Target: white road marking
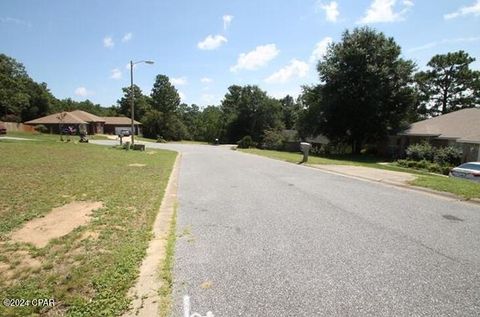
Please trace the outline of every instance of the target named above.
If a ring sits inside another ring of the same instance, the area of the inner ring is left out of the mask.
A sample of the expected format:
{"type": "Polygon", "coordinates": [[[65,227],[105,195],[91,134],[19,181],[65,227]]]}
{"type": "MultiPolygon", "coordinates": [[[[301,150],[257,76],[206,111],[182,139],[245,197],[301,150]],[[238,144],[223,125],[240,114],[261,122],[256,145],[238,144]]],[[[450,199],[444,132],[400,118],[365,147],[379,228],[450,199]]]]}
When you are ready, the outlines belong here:
{"type": "Polygon", "coordinates": [[[195,312],[192,314],[190,314],[191,308],[190,301],[190,297],[187,295],[186,294],[183,298],[184,317],[214,317],[214,314],[210,311],[209,310],[205,316],[203,316],[200,314],[195,312]]]}

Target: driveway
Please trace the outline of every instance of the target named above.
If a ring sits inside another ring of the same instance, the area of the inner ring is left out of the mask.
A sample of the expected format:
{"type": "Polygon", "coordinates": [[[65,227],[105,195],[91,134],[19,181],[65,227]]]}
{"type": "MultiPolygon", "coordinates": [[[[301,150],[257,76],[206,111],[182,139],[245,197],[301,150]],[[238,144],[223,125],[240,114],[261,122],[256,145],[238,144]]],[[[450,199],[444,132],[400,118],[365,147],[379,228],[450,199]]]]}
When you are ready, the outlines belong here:
{"type": "Polygon", "coordinates": [[[146,146],[178,150],[183,153],[179,183],[179,203],[174,273],[173,316],[184,316],[185,308],[205,316],[209,311],[218,316],[479,316],[480,309],[480,207],[446,198],[437,197],[409,190],[332,174],[316,169],[238,152],[222,147],[190,145],[150,144],[146,146]]]}
{"type": "Polygon", "coordinates": [[[341,165],[311,165],[317,168],[341,174],[357,177],[374,181],[390,183],[395,184],[405,185],[414,180],[417,177],[413,174],[405,172],[401,172],[361,166],[341,165]]]}

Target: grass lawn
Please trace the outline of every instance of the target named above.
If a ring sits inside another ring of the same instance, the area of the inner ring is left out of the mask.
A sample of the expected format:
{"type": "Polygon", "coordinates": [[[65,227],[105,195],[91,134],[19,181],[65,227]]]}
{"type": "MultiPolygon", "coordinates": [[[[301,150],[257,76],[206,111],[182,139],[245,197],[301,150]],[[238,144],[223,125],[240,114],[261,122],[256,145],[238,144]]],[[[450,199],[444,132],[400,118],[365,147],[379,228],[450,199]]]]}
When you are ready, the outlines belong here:
{"type": "Polygon", "coordinates": [[[151,227],[158,211],[167,182],[177,154],[170,151],[127,151],[89,144],[58,142],[58,136],[9,133],[10,136],[33,137],[36,141],[0,140],[0,178],[2,182],[0,189],[0,298],[55,298],[56,305],[52,308],[28,307],[10,308],[0,305],[0,316],[30,316],[34,314],[58,314],[72,316],[111,316],[121,314],[128,306],[127,292],[134,282],[151,236],[151,227]],[[8,236],[29,220],[47,214],[51,209],[75,201],[102,201],[104,207],[93,212],[92,220],[85,225],[78,227],[65,236],[50,241],[46,247],[39,248],[27,243],[13,242],[8,236]],[[30,267],[31,261],[39,264],[30,267]]]}
{"type": "MultiPolygon", "coordinates": [[[[404,172],[418,175],[416,180],[410,182],[413,185],[451,193],[461,196],[467,199],[476,198],[480,198],[480,184],[460,179],[450,178],[439,175],[433,175],[429,173],[397,166],[394,163],[390,164],[380,164],[379,160],[371,156],[337,155],[339,156],[323,157],[309,156],[308,164],[313,165],[321,165],[325,164],[344,165],[362,166],[381,169],[404,172]]],[[[295,153],[279,151],[265,150],[251,148],[249,149],[237,149],[240,151],[294,163],[300,162],[303,156],[299,153],[295,153]]]]}

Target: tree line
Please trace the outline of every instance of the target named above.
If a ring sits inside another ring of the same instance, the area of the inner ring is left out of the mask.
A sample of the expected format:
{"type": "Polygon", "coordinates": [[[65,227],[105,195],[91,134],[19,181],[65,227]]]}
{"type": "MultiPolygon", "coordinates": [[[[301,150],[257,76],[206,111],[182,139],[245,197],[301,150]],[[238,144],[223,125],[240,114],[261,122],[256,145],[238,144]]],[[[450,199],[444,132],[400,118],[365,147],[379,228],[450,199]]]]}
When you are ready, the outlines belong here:
{"type": "MultiPolygon", "coordinates": [[[[149,95],[143,93],[138,86],[134,86],[135,119],[143,123],[144,136],[169,140],[185,139],[212,142],[216,139],[225,143],[235,143],[248,135],[254,143],[274,147],[281,144],[283,129],[296,129],[301,138],[323,134],[334,144],[350,145],[353,153],[358,153],[366,145],[381,141],[418,120],[480,105],[480,72],[469,67],[476,60],[463,51],[434,55],[421,72],[415,63],[402,57],[400,47],[393,38],[366,26],[343,32],[340,42],[330,44],[325,57],[316,64],[320,82],[316,85],[302,87],[302,93],[295,99],[288,95],[281,99],[273,98],[257,86],[248,85],[244,86],[231,85],[219,105],[211,105],[202,109],[195,104],[189,105],[181,102],[178,92],[165,75],[158,75],[149,95]]],[[[113,107],[103,108],[89,101],[77,102],[70,99],[58,100],[49,91],[45,83],[38,84],[29,78],[23,66],[10,57],[0,54],[0,119],[28,120],[43,115],[63,110],[80,109],[99,115],[123,115],[129,117],[132,94],[130,87],[123,88],[123,95],[113,107]]]]}

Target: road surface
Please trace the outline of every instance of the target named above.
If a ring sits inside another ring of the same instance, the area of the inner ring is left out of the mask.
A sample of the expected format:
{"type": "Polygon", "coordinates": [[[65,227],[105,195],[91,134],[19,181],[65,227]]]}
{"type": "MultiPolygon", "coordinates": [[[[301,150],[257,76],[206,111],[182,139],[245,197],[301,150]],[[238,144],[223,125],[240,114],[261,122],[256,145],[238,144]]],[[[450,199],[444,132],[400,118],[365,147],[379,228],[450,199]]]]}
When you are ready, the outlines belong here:
{"type": "Polygon", "coordinates": [[[190,303],[189,311],[204,316],[209,312],[216,316],[480,316],[480,206],[381,184],[330,174],[316,169],[238,152],[221,146],[175,145],[152,145],[182,152],[179,186],[179,208],[177,218],[177,240],[175,256],[173,302],[173,316],[184,316],[186,295],[190,303]]]}

